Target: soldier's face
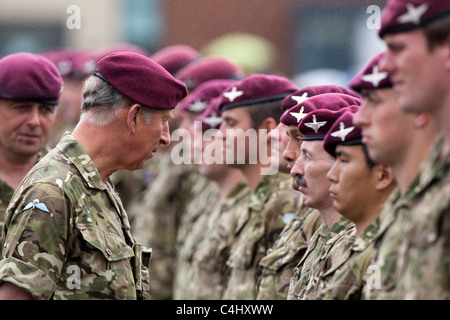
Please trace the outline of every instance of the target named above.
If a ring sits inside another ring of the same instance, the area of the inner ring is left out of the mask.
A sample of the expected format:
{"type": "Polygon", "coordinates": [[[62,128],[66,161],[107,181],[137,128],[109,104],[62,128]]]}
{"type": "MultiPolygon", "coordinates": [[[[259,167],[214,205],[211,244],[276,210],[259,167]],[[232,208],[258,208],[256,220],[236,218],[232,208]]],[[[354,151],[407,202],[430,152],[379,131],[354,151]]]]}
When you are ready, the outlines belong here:
{"type": "Polygon", "coordinates": [[[36,155],[40,150],[44,148],[48,141],[50,133],[55,121],[56,113],[55,114],[56,107],[52,105],[47,105],[29,101],[8,100],[0,99],[0,146],[3,154],[7,154],[16,158],[28,158],[36,155]]]}
{"type": "Polygon", "coordinates": [[[286,135],[288,139],[285,149],[282,155],[284,159],[288,162],[287,165],[287,169],[290,171],[299,157],[301,153],[302,135],[298,130],[297,126],[292,125],[286,128],[286,135]]]}
{"type": "Polygon", "coordinates": [[[225,110],[222,114],[223,121],[220,127],[221,134],[223,139],[224,153],[224,158],[227,164],[231,166],[237,167],[248,165],[250,156],[249,153],[250,151],[248,138],[245,135],[252,132],[251,121],[250,117],[246,108],[235,108],[233,109],[225,110]]]}
{"type": "Polygon", "coordinates": [[[450,86],[448,45],[438,45],[434,48],[430,50],[424,33],[420,28],[412,31],[391,35],[386,35],[384,39],[387,45],[388,49],[384,57],[380,63],[380,70],[389,72],[393,83],[395,92],[398,94],[398,102],[401,109],[410,112],[432,112],[442,105],[442,96],[446,93],[448,94],[450,86]]]}
{"type": "Polygon", "coordinates": [[[395,92],[390,89],[380,89],[378,90],[368,90],[363,92],[364,101],[357,112],[354,118],[354,124],[361,127],[363,137],[362,141],[367,147],[370,157],[374,162],[382,164],[391,165],[399,161],[398,156],[403,152],[410,142],[413,130],[414,115],[402,112],[398,106],[395,92]]]}
{"type": "Polygon", "coordinates": [[[330,195],[334,200],[333,205],[335,209],[345,217],[354,222],[357,222],[364,219],[364,214],[371,212],[365,209],[375,195],[377,178],[375,169],[370,169],[366,163],[366,161],[362,146],[337,146],[336,148],[336,159],[333,165],[327,174],[327,178],[331,181],[330,191],[330,195]]]}
{"type": "Polygon", "coordinates": [[[288,137],[286,134],[286,130],[287,126],[280,122],[275,129],[270,131],[268,135],[271,141],[271,156],[270,160],[271,166],[274,170],[280,170],[281,172],[288,173],[290,169],[287,168],[288,163],[282,156],[286,148],[288,141],[288,137]]]}
{"type": "Polygon", "coordinates": [[[155,110],[148,124],[141,120],[142,125],[139,128],[139,132],[136,136],[136,141],[129,147],[131,148],[130,152],[121,152],[126,155],[127,161],[131,162],[126,168],[130,170],[138,169],[144,167],[147,160],[153,157],[154,153],[156,153],[161,145],[168,145],[170,141],[169,125],[168,122],[172,117],[172,110],[165,110],[163,111],[155,110]]]}
{"type": "Polygon", "coordinates": [[[334,160],[323,148],[323,141],[303,141],[301,148],[301,154],[291,171],[291,176],[293,176],[293,187],[303,194],[303,202],[306,206],[320,210],[332,207],[333,201],[329,194],[330,181],[327,179],[326,174],[333,164],[334,160]]]}

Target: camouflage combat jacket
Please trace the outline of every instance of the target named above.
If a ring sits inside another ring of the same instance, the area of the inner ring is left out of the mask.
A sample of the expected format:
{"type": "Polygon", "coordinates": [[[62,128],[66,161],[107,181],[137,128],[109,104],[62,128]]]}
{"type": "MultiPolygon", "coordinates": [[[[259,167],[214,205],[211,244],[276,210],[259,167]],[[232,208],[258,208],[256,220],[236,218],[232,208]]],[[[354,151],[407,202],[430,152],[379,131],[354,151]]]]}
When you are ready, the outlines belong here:
{"type": "Polygon", "coordinates": [[[231,191],[217,210],[212,213],[205,230],[206,236],[197,246],[197,251],[193,254],[192,261],[192,277],[186,281],[189,285],[190,295],[189,299],[200,300],[217,300],[222,298],[224,289],[228,279],[228,275],[226,267],[226,262],[229,257],[234,233],[239,215],[246,210],[251,192],[245,181],[241,181],[231,191]]]}
{"type": "Polygon", "coordinates": [[[294,269],[292,277],[290,281],[288,296],[287,300],[298,300],[317,299],[317,294],[327,282],[320,282],[322,275],[329,271],[333,271],[337,265],[341,265],[341,257],[350,249],[353,244],[354,237],[353,236],[356,230],[354,224],[346,218],[342,217],[329,229],[325,221],[311,239],[307,250],[302,259],[294,269]]]}
{"type": "Polygon", "coordinates": [[[300,193],[292,188],[292,176],[281,173],[271,176],[265,176],[256,189],[251,195],[248,209],[242,214],[239,218],[234,237],[234,242],[231,248],[231,253],[227,263],[229,269],[230,275],[224,295],[222,299],[244,299],[251,300],[256,299],[257,287],[257,282],[261,274],[261,270],[259,266],[260,260],[265,256],[268,249],[272,247],[274,243],[285,226],[283,219],[286,213],[294,213],[300,209],[302,203],[300,193]]]}
{"type": "Polygon", "coordinates": [[[263,270],[259,280],[257,298],[261,300],[286,300],[289,287],[289,282],[294,268],[301,259],[307,248],[311,237],[322,223],[322,218],[317,210],[302,205],[300,209],[287,224],[274,244],[268,251],[266,255],[260,262],[260,266],[263,270]]]}
{"type": "MultiPolygon", "coordinates": [[[[0,181],[0,239],[1,239],[2,231],[3,226],[5,218],[5,214],[10,201],[14,193],[14,189],[13,189],[5,182],[1,180],[0,181]]],[[[46,148],[40,152],[38,156],[38,161],[46,154],[48,153],[48,149],[46,148]]],[[[1,240],[0,241],[0,246],[1,244],[1,240]]],[[[0,251],[1,253],[1,249],[0,247],[0,251]]]]}
{"type": "Polygon", "coordinates": [[[173,299],[180,300],[192,299],[192,295],[190,287],[194,284],[190,281],[195,281],[192,277],[192,258],[198,248],[199,243],[207,236],[208,225],[208,221],[215,209],[219,204],[219,191],[216,185],[209,180],[205,178],[201,180],[202,182],[201,192],[191,201],[186,209],[186,212],[182,214],[180,226],[177,233],[176,256],[176,261],[173,292],[173,299]]]}
{"type": "Polygon", "coordinates": [[[322,289],[316,295],[317,299],[330,300],[360,300],[362,289],[364,285],[364,279],[370,263],[374,242],[379,226],[380,221],[378,217],[362,232],[360,236],[356,237],[350,249],[345,251],[338,257],[336,257],[337,263],[333,263],[332,268],[326,271],[321,273],[319,283],[316,285],[322,289]]]}
{"type": "Polygon", "coordinates": [[[409,188],[403,199],[396,199],[396,215],[394,221],[376,243],[376,255],[372,264],[379,266],[379,275],[378,288],[376,281],[373,290],[364,289],[364,299],[450,299],[450,154],[442,155],[442,148],[444,140],[441,136],[436,142],[430,155],[416,179],[409,188]]]}
{"type": "MultiPolygon", "coordinates": [[[[12,197],[14,193],[14,190],[6,183],[0,180],[0,238],[1,239],[3,225],[4,223],[6,210],[12,197]]],[[[1,244],[1,240],[0,240],[0,244],[1,244]]],[[[1,248],[0,251],[1,253],[1,248]]]]}
{"type": "Polygon", "coordinates": [[[152,267],[150,271],[150,277],[152,281],[151,299],[159,300],[166,299],[173,299],[173,282],[175,273],[176,257],[176,240],[182,216],[191,200],[196,198],[197,194],[202,192],[206,178],[199,174],[197,166],[184,164],[178,165],[172,163],[169,152],[160,167],[160,171],[150,186],[144,190],[142,197],[130,205],[130,209],[134,218],[132,225],[132,234],[138,242],[153,249],[152,267]]]}
{"type": "MultiPolygon", "coordinates": [[[[103,183],[96,168],[82,147],[71,135],[66,134],[55,149],[51,151],[32,169],[19,186],[7,210],[3,236],[4,243],[3,258],[0,262],[0,281],[7,281],[30,293],[36,299],[137,299],[136,286],[132,270],[135,243],[131,236],[129,223],[121,202],[110,181],[103,183]]],[[[148,288],[148,280],[144,275],[145,292],[148,288]]]]}

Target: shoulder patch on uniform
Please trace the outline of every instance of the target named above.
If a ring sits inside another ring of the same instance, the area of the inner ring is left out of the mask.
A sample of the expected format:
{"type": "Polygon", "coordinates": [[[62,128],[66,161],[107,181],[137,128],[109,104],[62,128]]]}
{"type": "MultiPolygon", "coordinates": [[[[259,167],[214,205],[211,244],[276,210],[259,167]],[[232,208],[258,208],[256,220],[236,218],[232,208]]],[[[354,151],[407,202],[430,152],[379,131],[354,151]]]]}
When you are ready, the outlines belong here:
{"type": "Polygon", "coordinates": [[[45,204],[40,202],[39,199],[36,199],[26,205],[23,210],[23,211],[27,210],[31,208],[34,209],[36,208],[44,212],[50,213],[49,212],[49,211],[45,204]]]}

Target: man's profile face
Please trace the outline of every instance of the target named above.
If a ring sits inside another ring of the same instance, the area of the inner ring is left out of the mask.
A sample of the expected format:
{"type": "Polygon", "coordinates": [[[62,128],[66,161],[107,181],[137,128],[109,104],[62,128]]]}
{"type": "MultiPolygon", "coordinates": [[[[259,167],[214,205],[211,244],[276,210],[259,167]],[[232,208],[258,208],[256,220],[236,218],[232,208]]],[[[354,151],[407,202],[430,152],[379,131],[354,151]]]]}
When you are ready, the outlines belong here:
{"type": "Polygon", "coordinates": [[[10,100],[0,99],[0,148],[4,154],[10,155],[14,157],[25,158],[31,157],[39,153],[45,146],[48,142],[56,117],[56,106],[52,105],[48,105],[30,101],[10,100]]]}
{"type": "Polygon", "coordinates": [[[364,208],[370,198],[374,194],[377,180],[376,174],[377,170],[371,170],[367,164],[362,145],[348,146],[338,145],[336,148],[336,159],[332,167],[328,172],[327,177],[331,182],[330,191],[330,195],[334,200],[333,205],[336,210],[351,221],[355,222],[361,219],[361,208],[364,208]]]}
{"type": "MultiPolygon", "coordinates": [[[[145,123],[143,119],[140,120],[141,125],[131,152],[129,153],[127,158],[134,162],[135,167],[128,169],[131,170],[138,169],[144,167],[147,160],[153,157],[161,145],[167,145],[170,143],[169,122],[173,115],[173,110],[154,110],[149,123],[145,123]],[[132,151],[136,155],[132,158],[132,151]]],[[[140,116],[143,117],[142,113],[140,116]]]]}
{"type": "Polygon", "coordinates": [[[361,128],[363,137],[362,141],[367,147],[370,158],[377,163],[391,165],[396,161],[397,157],[408,144],[412,135],[414,114],[405,113],[400,109],[397,102],[396,93],[390,88],[385,89],[367,90],[362,92],[364,101],[355,115],[353,120],[355,125],[361,128]]]}
{"type": "Polygon", "coordinates": [[[236,108],[225,110],[222,114],[223,121],[219,129],[223,140],[224,154],[224,158],[229,165],[236,166],[249,163],[250,156],[255,156],[250,154],[250,150],[256,148],[250,148],[249,146],[252,141],[256,131],[252,128],[249,114],[245,107],[240,108],[236,108]]]}
{"type": "Polygon", "coordinates": [[[297,126],[291,125],[286,128],[286,136],[288,137],[285,149],[282,155],[287,162],[287,169],[290,171],[299,157],[300,157],[301,151],[302,140],[303,136],[298,129],[297,126]]]}
{"type": "Polygon", "coordinates": [[[334,160],[323,148],[323,143],[322,139],[317,141],[303,141],[301,148],[301,154],[291,171],[291,176],[293,176],[293,187],[303,194],[303,202],[306,206],[320,210],[321,209],[331,207],[332,203],[329,193],[330,181],[327,179],[326,174],[333,164],[334,160]]]}
{"type": "Polygon", "coordinates": [[[389,72],[391,78],[394,85],[394,90],[398,97],[398,102],[401,109],[407,112],[433,112],[439,105],[438,99],[440,90],[443,90],[450,85],[442,80],[445,78],[446,70],[445,66],[446,62],[445,58],[446,46],[436,46],[431,51],[422,28],[418,28],[411,31],[394,34],[389,34],[384,37],[388,50],[383,58],[380,62],[380,70],[389,72]]]}

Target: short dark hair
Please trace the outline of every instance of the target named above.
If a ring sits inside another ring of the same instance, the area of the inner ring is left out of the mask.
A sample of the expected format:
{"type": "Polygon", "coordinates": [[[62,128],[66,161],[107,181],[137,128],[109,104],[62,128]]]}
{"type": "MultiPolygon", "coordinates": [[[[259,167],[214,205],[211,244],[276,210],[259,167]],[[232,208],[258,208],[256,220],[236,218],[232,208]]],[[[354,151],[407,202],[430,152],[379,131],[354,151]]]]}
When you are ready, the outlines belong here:
{"type": "Polygon", "coordinates": [[[434,20],[430,22],[423,26],[423,30],[427,39],[428,47],[430,51],[434,49],[434,47],[443,43],[447,38],[450,34],[450,14],[446,14],[446,15],[440,18],[434,20]]]}
{"type": "Polygon", "coordinates": [[[267,102],[265,102],[251,105],[247,107],[248,111],[251,121],[252,128],[256,129],[256,128],[260,126],[263,121],[267,118],[274,118],[277,123],[278,124],[283,113],[281,106],[283,99],[276,100],[267,102]]]}
{"type": "Polygon", "coordinates": [[[370,170],[372,170],[376,164],[370,157],[368,151],[367,146],[365,144],[361,144],[362,148],[365,157],[366,163],[366,164],[370,170]]]}

